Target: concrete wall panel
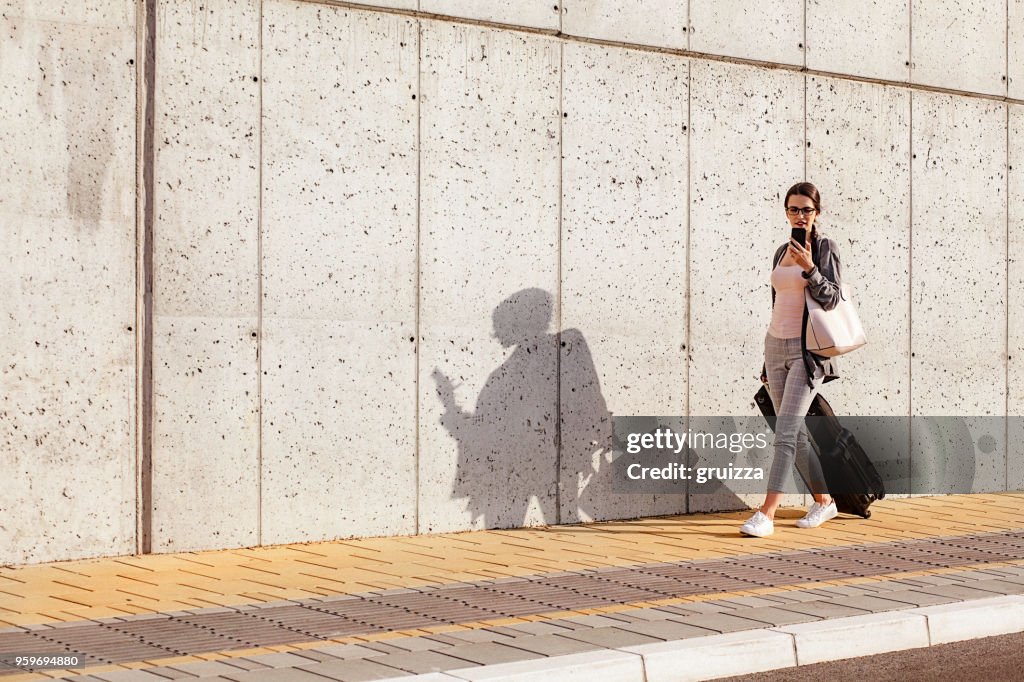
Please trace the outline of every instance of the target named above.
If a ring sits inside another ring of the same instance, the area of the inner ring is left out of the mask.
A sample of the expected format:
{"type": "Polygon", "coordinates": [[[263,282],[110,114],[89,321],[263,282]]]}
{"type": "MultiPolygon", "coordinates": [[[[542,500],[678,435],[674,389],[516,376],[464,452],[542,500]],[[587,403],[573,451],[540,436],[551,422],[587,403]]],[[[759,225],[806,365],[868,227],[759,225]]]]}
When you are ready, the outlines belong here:
{"type": "Polygon", "coordinates": [[[415,22],[406,18],[289,1],[264,4],[263,277],[263,539],[264,543],[415,532],[415,326],[417,31],[415,22]]]}
{"type": "MultiPolygon", "coordinates": [[[[789,229],[782,202],[787,187],[804,176],[803,77],[791,73],[729,64],[692,61],[691,70],[690,211],[690,349],[689,402],[691,415],[720,416],[757,414],[753,399],[764,358],[764,339],[771,316],[770,284],[771,259],[776,247],[787,240],[789,229]]],[[[701,496],[690,499],[690,510],[738,506],[732,497],[701,496]]]]}
{"type": "Polygon", "coordinates": [[[0,564],[38,562],[134,552],[136,546],[135,347],[136,286],[135,165],[136,46],[134,5],[128,1],[94,2],[88,9],[75,4],[25,1],[2,3],[0,54],[0,152],[5,160],[0,175],[0,288],[6,293],[2,316],[0,390],[0,564]]]}
{"type": "Polygon", "coordinates": [[[844,0],[808,0],[806,21],[807,31],[807,64],[809,68],[859,76],[899,81],[905,81],[909,79],[910,41],[910,0],[863,0],[859,2],[844,0]]]}
{"type": "Polygon", "coordinates": [[[868,346],[838,360],[841,380],[829,384],[825,392],[834,408],[843,414],[870,416],[907,416],[910,410],[910,94],[907,90],[872,84],[825,78],[809,78],[807,101],[807,176],[821,191],[824,212],[818,219],[819,229],[839,242],[844,282],[849,288],[869,340],[868,346]]]}
{"type": "Polygon", "coordinates": [[[162,0],[158,6],[157,70],[155,183],[157,203],[154,233],[153,546],[156,551],[178,551],[248,545],[258,543],[258,337],[259,91],[259,51],[260,9],[258,0],[236,0],[211,7],[181,0],[162,0]],[[209,499],[224,500],[224,513],[209,514],[209,499]]]}
{"type": "Polygon", "coordinates": [[[562,4],[554,0],[515,0],[515,2],[496,2],[492,0],[420,0],[420,11],[456,17],[555,30],[559,29],[562,4]]]}
{"type": "Polygon", "coordinates": [[[1008,335],[1007,412],[1009,427],[1007,469],[1007,490],[1024,490],[1024,407],[1024,105],[1009,105],[1008,192],[1008,335]]]}
{"type": "Polygon", "coordinates": [[[926,2],[912,2],[912,82],[974,92],[998,95],[1006,94],[1007,18],[1007,0],[974,0],[968,3],[957,0],[930,0],[926,2]]]}
{"type": "Polygon", "coordinates": [[[697,52],[800,65],[804,64],[803,31],[804,14],[803,2],[799,0],[783,0],[776,2],[751,2],[747,0],[690,0],[690,22],[691,26],[690,49],[697,52]]]}
{"type": "MultiPolygon", "coordinates": [[[[1006,407],[1006,289],[1001,277],[1007,257],[1006,142],[1006,109],[1002,103],[917,92],[913,93],[912,327],[911,331],[912,415],[1004,415],[1006,407]]],[[[1005,482],[1005,445],[1000,437],[997,448],[977,453],[974,490],[1001,489],[1005,482]]]]}
{"type": "Polygon", "coordinates": [[[1008,75],[1008,96],[1017,99],[1024,99],[1024,0],[1008,0],[1008,26],[1007,30],[1008,40],[1008,75]]]}
{"type": "Polygon", "coordinates": [[[612,48],[570,44],[565,47],[563,150],[562,307],[561,414],[562,521],[684,512],[686,498],[612,494],[608,453],[612,415],[684,415],[686,408],[686,231],[688,74],[685,62],[669,56],[612,48]]]}
{"type": "Polygon", "coordinates": [[[636,0],[626,3],[609,0],[566,0],[567,4],[562,24],[563,33],[615,41],[685,49],[688,42],[688,4],[677,0],[636,0]]]}
{"type": "Polygon", "coordinates": [[[557,520],[556,484],[557,356],[555,329],[558,320],[559,86],[560,45],[547,38],[428,21],[423,23],[421,196],[420,507],[420,532],[547,523],[557,520]]]}

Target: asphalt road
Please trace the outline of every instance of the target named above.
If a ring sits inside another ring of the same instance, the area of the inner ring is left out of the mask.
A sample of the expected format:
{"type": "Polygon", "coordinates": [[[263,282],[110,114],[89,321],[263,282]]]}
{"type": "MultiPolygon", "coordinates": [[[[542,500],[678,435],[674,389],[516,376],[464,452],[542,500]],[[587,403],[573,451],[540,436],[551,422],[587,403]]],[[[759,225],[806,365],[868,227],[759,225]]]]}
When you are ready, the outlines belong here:
{"type": "Polygon", "coordinates": [[[954,680],[995,682],[1024,680],[1024,633],[986,638],[826,663],[724,679],[733,682],[869,682],[892,680],[903,682],[928,682],[954,680]]]}

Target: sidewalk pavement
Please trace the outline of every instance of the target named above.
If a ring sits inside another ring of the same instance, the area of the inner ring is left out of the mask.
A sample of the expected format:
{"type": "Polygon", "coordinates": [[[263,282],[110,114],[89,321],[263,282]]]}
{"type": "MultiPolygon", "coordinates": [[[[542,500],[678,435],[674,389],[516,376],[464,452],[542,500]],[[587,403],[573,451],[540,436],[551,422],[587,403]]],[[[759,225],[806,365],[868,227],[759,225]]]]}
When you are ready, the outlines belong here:
{"type": "Polygon", "coordinates": [[[0,682],[56,678],[98,682],[158,682],[197,677],[238,682],[350,682],[426,674],[433,680],[573,678],[621,680],[698,679],[909,647],[1024,629],[1024,593],[1024,492],[890,499],[875,504],[871,520],[841,517],[810,531],[793,527],[802,510],[781,509],[772,538],[741,538],[737,529],[750,512],[691,515],[569,526],[326,542],[262,548],[125,557],[0,568],[0,661],[17,654],[84,654],[85,667],[29,671],[0,668],[0,682]]]}

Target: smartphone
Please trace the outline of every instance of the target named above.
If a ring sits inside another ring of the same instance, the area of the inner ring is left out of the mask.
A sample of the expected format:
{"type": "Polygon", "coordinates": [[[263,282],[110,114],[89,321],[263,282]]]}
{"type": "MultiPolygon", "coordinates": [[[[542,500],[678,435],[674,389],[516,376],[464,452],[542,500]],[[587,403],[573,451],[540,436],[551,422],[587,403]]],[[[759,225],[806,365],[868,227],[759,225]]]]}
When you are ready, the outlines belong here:
{"type": "Polygon", "coordinates": [[[791,237],[794,240],[798,242],[801,246],[805,246],[806,242],[806,228],[792,228],[791,237]]]}

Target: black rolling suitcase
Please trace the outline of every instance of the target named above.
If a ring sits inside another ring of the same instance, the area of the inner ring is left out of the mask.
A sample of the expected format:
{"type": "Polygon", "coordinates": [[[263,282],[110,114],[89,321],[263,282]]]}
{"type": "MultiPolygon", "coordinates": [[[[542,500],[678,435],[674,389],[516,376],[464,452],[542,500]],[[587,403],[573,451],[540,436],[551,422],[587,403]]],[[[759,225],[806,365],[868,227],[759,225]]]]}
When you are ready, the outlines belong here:
{"type": "MultiPolygon", "coordinates": [[[[873,502],[884,498],[885,494],[883,481],[864,451],[852,434],[841,426],[827,400],[818,393],[813,400],[808,413],[808,429],[813,447],[819,458],[826,484],[839,512],[869,518],[871,514],[869,507],[873,502]]],[[[755,402],[771,428],[775,428],[775,411],[766,386],[762,386],[755,396],[755,402]]],[[[797,467],[806,485],[808,480],[806,473],[797,467]]]]}

